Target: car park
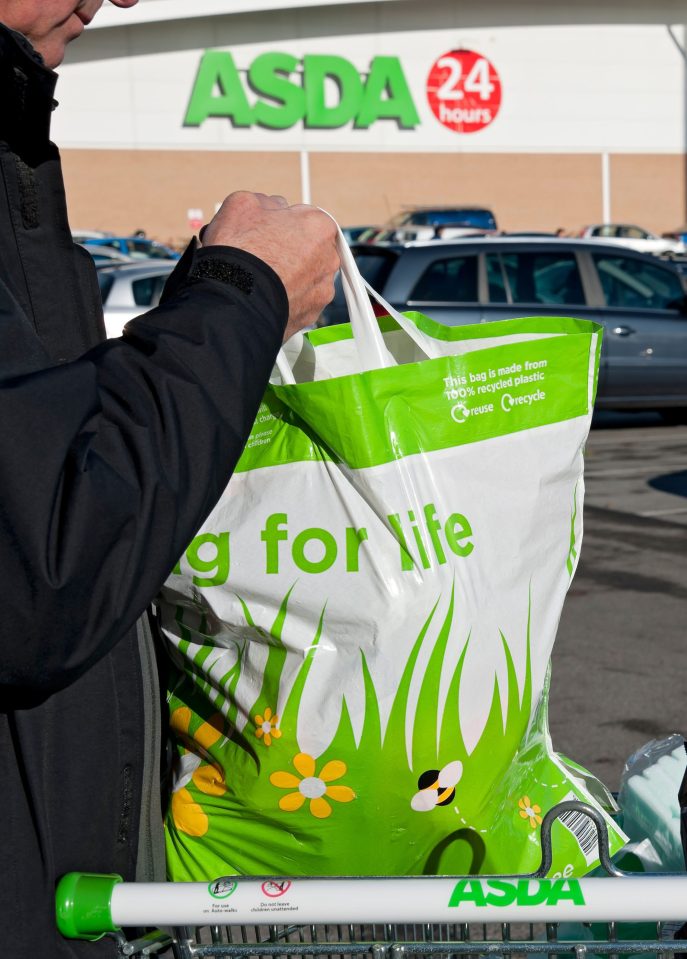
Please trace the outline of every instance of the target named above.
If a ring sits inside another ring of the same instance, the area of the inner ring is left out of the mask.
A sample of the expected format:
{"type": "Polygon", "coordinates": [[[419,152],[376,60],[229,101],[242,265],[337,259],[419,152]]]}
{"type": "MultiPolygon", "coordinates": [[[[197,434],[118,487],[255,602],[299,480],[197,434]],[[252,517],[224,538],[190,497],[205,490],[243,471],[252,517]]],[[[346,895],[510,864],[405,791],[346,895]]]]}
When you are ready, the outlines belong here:
{"type": "Polygon", "coordinates": [[[351,243],[360,241],[369,236],[373,235],[379,228],[367,225],[363,226],[357,226],[341,227],[345,240],[350,244],[351,243]]]}
{"type": "Polygon", "coordinates": [[[113,234],[102,231],[86,230],[72,230],[72,238],[76,243],[83,244],[87,243],[92,240],[100,240],[112,236],[113,234]]]}
{"type": "Polygon", "coordinates": [[[661,237],[636,225],[628,224],[607,223],[584,227],[579,233],[580,237],[589,238],[621,245],[645,253],[651,253],[659,255],[676,253],[680,254],[685,252],[685,243],[678,238],[661,237]]]}
{"type": "Polygon", "coordinates": [[[433,207],[413,207],[396,215],[388,223],[364,236],[365,242],[402,242],[427,239],[452,239],[464,236],[497,232],[497,224],[493,212],[488,208],[472,206],[435,206],[433,207]]]}
{"type": "Polygon", "coordinates": [[[101,265],[111,265],[123,263],[131,263],[135,261],[132,258],[111,247],[105,246],[100,247],[90,246],[85,243],[81,244],[91,256],[96,266],[101,265]]]}
{"type": "MultiPolygon", "coordinates": [[[[475,324],[496,320],[541,315],[568,316],[601,323],[604,331],[599,378],[597,406],[609,409],[660,409],[667,418],[687,418],[687,280],[669,261],[597,241],[562,238],[541,239],[487,237],[450,242],[415,242],[400,244],[360,244],[351,246],[362,276],[399,311],[417,311],[447,325],[475,324]]],[[[335,298],[319,321],[324,325],[348,320],[341,284],[337,281],[335,298]]]]}
{"type": "Polygon", "coordinates": [[[687,224],[684,224],[672,231],[668,231],[661,234],[663,238],[687,244],[687,224]]]}
{"type": "Polygon", "coordinates": [[[684,276],[687,282],[687,255],[685,256],[676,256],[671,258],[670,261],[673,267],[680,273],[684,276]]]}
{"type": "Polygon", "coordinates": [[[170,247],[148,238],[137,236],[126,237],[105,235],[101,237],[86,237],[76,242],[80,242],[93,254],[104,249],[112,249],[129,258],[138,260],[151,258],[156,259],[180,259],[180,254],[170,247]]]}
{"type": "Polygon", "coordinates": [[[106,333],[108,337],[120,336],[124,325],[132,318],[157,306],[166,281],[177,262],[170,260],[152,260],[130,264],[122,264],[98,269],[98,278],[103,304],[106,333]]]}

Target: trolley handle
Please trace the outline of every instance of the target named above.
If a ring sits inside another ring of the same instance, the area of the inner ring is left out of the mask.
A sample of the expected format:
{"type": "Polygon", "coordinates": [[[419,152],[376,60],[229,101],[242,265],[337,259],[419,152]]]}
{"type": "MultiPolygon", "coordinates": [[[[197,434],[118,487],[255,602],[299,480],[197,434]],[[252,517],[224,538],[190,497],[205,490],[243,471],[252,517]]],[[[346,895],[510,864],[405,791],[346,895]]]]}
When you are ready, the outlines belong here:
{"type": "MultiPolygon", "coordinates": [[[[71,873],[61,878],[56,891],[57,926],[64,937],[96,940],[107,934],[119,933],[122,926],[202,925],[210,920],[232,924],[255,919],[252,903],[243,909],[249,919],[241,919],[235,907],[240,899],[257,894],[268,883],[307,887],[307,906],[317,918],[302,921],[336,921],[323,918],[323,911],[330,911],[335,900],[344,912],[355,907],[366,914],[365,921],[386,921],[380,914],[388,909],[387,900],[397,894],[409,904],[401,909],[399,915],[405,916],[404,910],[416,905],[415,896],[426,900],[427,915],[436,913],[436,921],[459,918],[453,910],[456,884],[460,887],[464,881],[479,885],[514,888],[514,881],[538,883],[538,890],[544,889],[552,863],[552,824],[569,810],[580,813],[592,820],[596,829],[600,863],[610,877],[630,876],[611,862],[606,821],[591,805],[577,801],[564,801],[548,811],[541,825],[541,864],[534,874],[510,876],[482,876],[478,879],[462,876],[413,876],[323,877],[227,876],[222,896],[213,892],[214,883],[162,883],[146,884],[124,883],[119,875],[71,873]],[[214,903],[208,915],[208,891],[214,903]],[[230,899],[234,888],[244,891],[230,899]],[[384,885],[385,895],[380,899],[379,886],[384,885]],[[148,903],[155,915],[147,915],[148,903]],[[371,903],[372,912],[368,914],[367,906],[371,903]]],[[[526,916],[519,906],[513,912],[527,921],[540,921],[541,899],[526,896],[528,906],[537,907],[526,916]]],[[[605,884],[617,888],[612,879],[567,880],[577,888],[591,882],[591,888],[601,891],[605,884]]],[[[612,905],[616,893],[606,890],[594,910],[605,915],[609,894],[612,905]]],[[[669,910],[681,914],[684,908],[685,894],[681,883],[681,907],[677,909],[671,904],[669,910]]],[[[655,876],[651,888],[660,891],[655,876]]],[[[548,902],[542,914],[550,915],[548,902]]],[[[639,892],[636,875],[633,889],[639,892]]],[[[581,905],[588,905],[580,893],[581,905]]]]}

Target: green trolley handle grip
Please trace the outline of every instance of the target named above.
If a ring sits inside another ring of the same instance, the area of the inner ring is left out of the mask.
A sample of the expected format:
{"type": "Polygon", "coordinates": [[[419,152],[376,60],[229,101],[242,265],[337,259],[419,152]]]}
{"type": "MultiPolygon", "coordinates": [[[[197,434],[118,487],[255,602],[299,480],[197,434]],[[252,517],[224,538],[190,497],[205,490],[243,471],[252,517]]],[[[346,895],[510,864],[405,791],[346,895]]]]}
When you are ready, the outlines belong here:
{"type": "Polygon", "coordinates": [[[111,914],[111,899],[114,886],[123,880],[121,876],[114,874],[94,874],[74,872],[67,874],[60,879],[56,891],[56,911],[57,925],[60,932],[65,938],[95,941],[102,938],[107,932],[116,932],[120,930],[113,922],[111,914]]]}

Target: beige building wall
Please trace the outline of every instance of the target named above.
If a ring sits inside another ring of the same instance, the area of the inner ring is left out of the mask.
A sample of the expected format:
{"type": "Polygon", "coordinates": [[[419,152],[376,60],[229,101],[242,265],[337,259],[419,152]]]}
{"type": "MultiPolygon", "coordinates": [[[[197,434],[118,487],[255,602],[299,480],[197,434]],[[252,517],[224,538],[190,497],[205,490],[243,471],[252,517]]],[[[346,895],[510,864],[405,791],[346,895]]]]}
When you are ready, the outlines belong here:
{"type": "Polygon", "coordinates": [[[614,221],[637,223],[659,232],[675,229],[687,222],[687,155],[628,155],[618,154],[612,156],[610,166],[611,198],[611,214],[614,221]]]}
{"type": "MultiPolygon", "coordinates": [[[[408,204],[482,204],[493,209],[501,228],[508,230],[576,230],[586,223],[602,222],[602,157],[597,154],[530,154],[314,153],[309,155],[311,202],[330,210],[343,225],[378,224],[408,204]]],[[[72,227],[80,229],[103,229],[126,234],[140,227],[163,242],[184,243],[190,233],[186,211],[200,208],[207,221],[226,194],[241,189],[283,194],[293,203],[302,199],[300,154],[293,152],[262,153],[207,151],[66,150],[63,154],[72,227]]],[[[685,221],[687,164],[684,155],[614,155],[610,157],[611,214],[614,221],[633,222],[660,233],[685,221]]]]}
{"type": "Polygon", "coordinates": [[[313,202],[323,202],[344,223],[381,223],[406,204],[460,204],[483,205],[492,209],[501,228],[507,230],[554,230],[561,225],[570,228],[582,225],[580,217],[600,218],[601,212],[601,158],[591,155],[471,154],[315,154],[310,159],[313,202]]]}
{"type": "Polygon", "coordinates": [[[207,151],[62,150],[70,220],[73,229],[107,230],[125,236],[142,227],[149,236],[165,242],[184,243],[190,235],[187,216],[188,209],[201,209],[207,221],[214,213],[215,207],[227,194],[239,189],[282,194],[297,203],[300,199],[300,157],[293,153],[235,153],[207,151]]]}

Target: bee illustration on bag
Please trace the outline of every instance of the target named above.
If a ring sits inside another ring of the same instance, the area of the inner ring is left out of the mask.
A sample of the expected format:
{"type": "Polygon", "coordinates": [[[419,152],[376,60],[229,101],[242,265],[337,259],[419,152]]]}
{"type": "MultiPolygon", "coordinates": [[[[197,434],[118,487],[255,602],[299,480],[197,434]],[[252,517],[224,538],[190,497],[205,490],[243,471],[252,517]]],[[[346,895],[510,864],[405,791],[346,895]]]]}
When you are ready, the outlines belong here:
{"type": "Polygon", "coordinates": [[[450,804],[455,799],[455,787],[462,775],[464,765],[459,761],[454,761],[444,766],[441,770],[431,769],[422,773],[418,779],[419,790],[413,797],[410,804],[412,809],[419,812],[429,811],[438,806],[444,806],[450,804]]]}

